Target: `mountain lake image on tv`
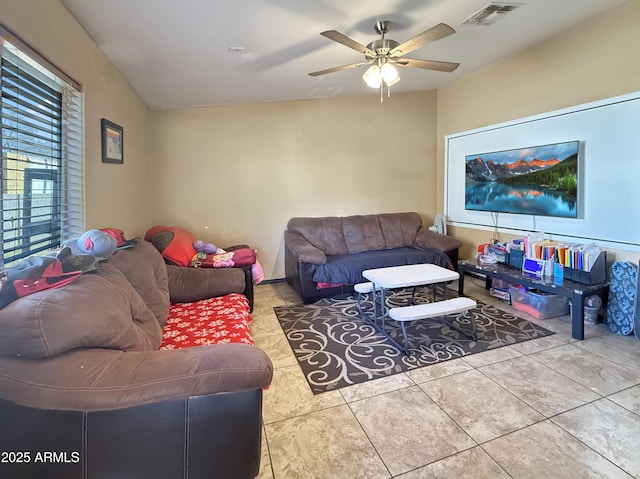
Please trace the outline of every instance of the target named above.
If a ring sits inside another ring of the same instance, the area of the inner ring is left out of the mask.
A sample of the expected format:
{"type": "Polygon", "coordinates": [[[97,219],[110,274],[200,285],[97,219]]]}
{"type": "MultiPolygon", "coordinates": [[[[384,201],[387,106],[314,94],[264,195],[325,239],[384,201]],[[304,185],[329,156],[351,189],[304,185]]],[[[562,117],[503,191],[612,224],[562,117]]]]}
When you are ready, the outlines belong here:
{"type": "Polygon", "coordinates": [[[578,204],[578,163],[579,141],[568,142],[471,155],[465,155],[465,210],[472,210],[572,218],[577,218],[578,204]]]}

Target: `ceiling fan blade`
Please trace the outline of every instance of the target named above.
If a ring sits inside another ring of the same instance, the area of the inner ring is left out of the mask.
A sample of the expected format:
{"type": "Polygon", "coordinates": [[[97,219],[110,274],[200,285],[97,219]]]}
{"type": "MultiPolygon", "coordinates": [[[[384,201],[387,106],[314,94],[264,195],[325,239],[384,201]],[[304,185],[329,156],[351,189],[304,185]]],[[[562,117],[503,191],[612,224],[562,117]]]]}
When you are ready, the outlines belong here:
{"type": "Polygon", "coordinates": [[[454,29],[448,25],[441,23],[414,37],[392,49],[389,53],[389,56],[398,56],[407,54],[427,44],[446,37],[455,33],[454,29]]]}
{"type": "Polygon", "coordinates": [[[433,70],[445,72],[452,72],[457,69],[460,64],[458,63],[442,61],[426,60],[417,59],[401,58],[396,63],[397,65],[405,67],[409,67],[420,68],[429,70],[433,70]]]}
{"type": "Polygon", "coordinates": [[[355,41],[343,34],[334,30],[330,30],[322,32],[320,34],[332,40],[342,44],[362,54],[374,57],[376,56],[376,53],[365,46],[355,41]]]}
{"type": "Polygon", "coordinates": [[[318,76],[334,72],[350,69],[352,68],[356,68],[363,65],[368,64],[368,62],[360,62],[362,63],[357,63],[340,66],[327,69],[319,71],[309,73],[308,75],[313,76],[318,76]]]}

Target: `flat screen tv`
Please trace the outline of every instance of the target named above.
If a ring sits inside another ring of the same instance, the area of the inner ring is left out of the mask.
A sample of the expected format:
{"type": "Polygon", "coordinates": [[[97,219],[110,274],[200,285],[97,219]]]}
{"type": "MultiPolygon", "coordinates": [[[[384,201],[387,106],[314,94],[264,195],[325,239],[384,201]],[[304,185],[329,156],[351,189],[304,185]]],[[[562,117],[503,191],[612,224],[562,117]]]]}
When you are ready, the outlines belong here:
{"type": "Polygon", "coordinates": [[[568,142],[475,154],[465,155],[465,209],[469,210],[573,218],[578,218],[578,173],[579,141],[568,142]]]}

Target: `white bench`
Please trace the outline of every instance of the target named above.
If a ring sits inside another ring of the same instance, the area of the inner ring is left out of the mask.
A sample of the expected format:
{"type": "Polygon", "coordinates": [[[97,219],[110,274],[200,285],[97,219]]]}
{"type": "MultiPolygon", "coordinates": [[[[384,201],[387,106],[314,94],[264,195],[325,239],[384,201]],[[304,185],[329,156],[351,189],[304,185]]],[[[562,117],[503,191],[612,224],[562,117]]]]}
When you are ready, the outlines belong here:
{"type": "Polygon", "coordinates": [[[462,330],[456,326],[445,320],[445,316],[453,314],[465,312],[477,306],[477,303],[473,299],[465,297],[457,297],[451,299],[422,304],[391,308],[389,311],[389,317],[401,323],[402,328],[405,338],[405,344],[404,349],[407,354],[408,340],[405,327],[406,322],[432,318],[442,318],[442,321],[450,327],[458,331],[474,340],[477,340],[477,330],[474,316],[469,317],[472,328],[470,333],[462,330]]]}
{"type": "Polygon", "coordinates": [[[434,302],[400,307],[391,308],[389,312],[389,316],[396,321],[412,321],[420,319],[425,319],[443,316],[463,312],[476,307],[477,303],[473,299],[465,297],[458,297],[446,300],[434,302]]]}
{"type": "MultiPolygon", "coordinates": [[[[371,282],[356,283],[353,288],[357,295],[357,306],[360,316],[364,318],[364,319],[371,318],[375,315],[375,301],[373,311],[365,311],[362,305],[362,297],[364,294],[368,294],[372,293],[373,289],[373,283],[371,282]]],[[[418,286],[414,286],[413,289],[411,301],[415,304],[415,296],[418,286]]],[[[435,285],[431,285],[434,286],[433,297],[434,302],[436,299],[435,285]]],[[[444,293],[446,296],[446,289],[444,293]]]]}
{"type": "Polygon", "coordinates": [[[372,293],[373,289],[373,284],[370,282],[365,282],[363,283],[359,283],[354,285],[354,290],[357,294],[357,306],[358,312],[361,317],[366,320],[375,320],[375,303],[372,298],[373,307],[372,309],[364,310],[362,306],[362,295],[372,293]]]}
{"type": "Polygon", "coordinates": [[[354,291],[360,294],[364,294],[371,293],[372,291],[372,283],[370,282],[367,282],[363,283],[359,283],[354,285],[354,291]]]}

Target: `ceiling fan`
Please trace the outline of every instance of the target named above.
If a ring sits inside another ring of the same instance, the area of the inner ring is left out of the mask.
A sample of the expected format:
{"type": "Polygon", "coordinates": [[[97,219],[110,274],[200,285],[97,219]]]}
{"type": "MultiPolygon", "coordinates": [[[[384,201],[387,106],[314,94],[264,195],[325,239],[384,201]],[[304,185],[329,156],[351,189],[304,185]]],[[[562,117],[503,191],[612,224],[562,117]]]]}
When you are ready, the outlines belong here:
{"type": "Polygon", "coordinates": [[[363,75],[363,79],[367,85],[373,88],[380,88],[382,102],[384,85],[390,95],[390,87],[400,80],[396,66],[417,68],[447,72],[452,72],[458,67],[459,63],[440,61],[405,58],[405,55],[426,45],[455,33],[453,28],[443,23],[437,25],[429,29],[401,44],[394,40],[384,38],[390,27],[390,21],[378,21],[374,26],[374,31],[382,37],[365,46],[335,30],[324,31],[320,34],[365,55],[365,61],[331,68],[309,73],[310,76],[318,76],[330,73],[359,67],[365,65],[371,65],[363,75]]]}

